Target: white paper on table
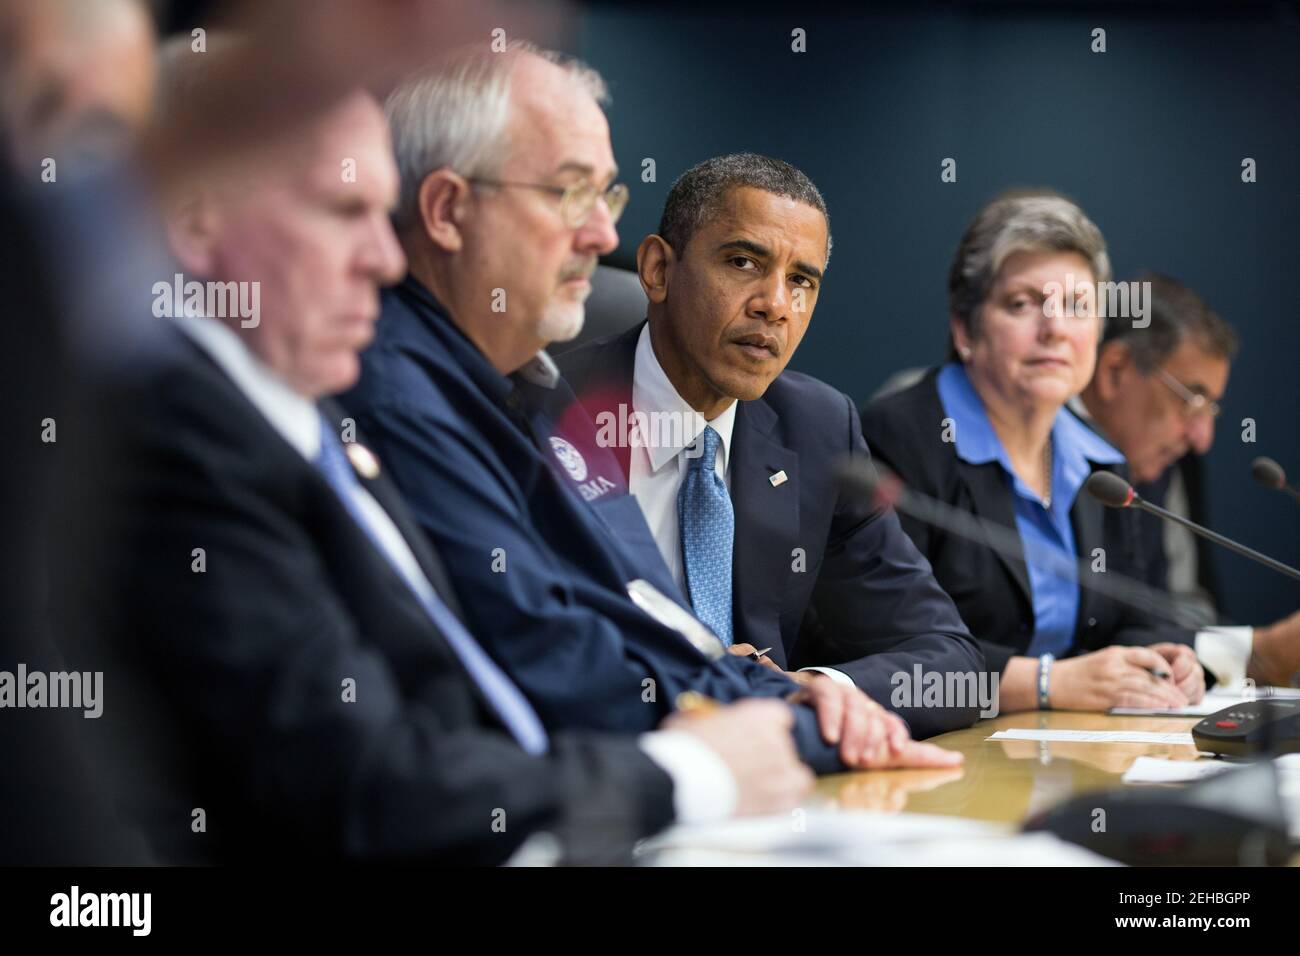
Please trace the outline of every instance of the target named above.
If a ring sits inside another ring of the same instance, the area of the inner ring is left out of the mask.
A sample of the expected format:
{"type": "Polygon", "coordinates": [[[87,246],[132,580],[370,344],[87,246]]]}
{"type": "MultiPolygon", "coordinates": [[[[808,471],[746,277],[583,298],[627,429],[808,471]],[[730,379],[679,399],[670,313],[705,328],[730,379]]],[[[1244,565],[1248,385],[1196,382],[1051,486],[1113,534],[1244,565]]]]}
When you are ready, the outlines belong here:
{"type": "Polygon", "coordinates": [[[1124,774],[1122,780],[1125,784],[1153,784],[1190,782],[1219,774],[1244,765],[1220,760],[1209,759],[1201,760],[1175,760],[1145,756],[1139,756],[1124,774]]]}
{"type": "Polygon", "coordinates": [[[1254,700],[1271,699],[1292,699],[1300,696],[1300,689],[1281,687],[1260,687],[1255,690],[1254,696],[1248,696],[1240,686],[1226,690],[1218,687],[1206,693],[1201,702],[1181,708],[1161,709],[1139,708],[1111,708],[1106,713],[1117,716],[1207,716],[1223,709],[1254,700]]]}
{"type": "Polygon", "coordinates": [[[811,809],[800,814],[738,819],[705,825],[674,827],[639,844],[637,856],[659,865],[745,865],[822,866],[831,865],[982,866],[1115,865],[1110,861],[1044,833],[1018,834],[1011,825],[946,816],[910,813],[891,814],[867,811],[839,811],[811,809]]]}
{"type": "MultiPolygon", "coordinates": [[[[1123,775],[1123,782],[1131,784],[1168,783],[1190,782],[1249,765],[1246,763],[1207,758],[1195,760],[1178,760],[1140,755],[1123,775]]],[[[1283,781],[1300,782],[1300,753],[1291,753],[1274,758],[1274,763],[1283,781]]]]}
{"type": "Polygon", "coordinates": [[[986,740],[1007,740],[1005,739],[1058,742],[1107,743],[1136,743],[1182,745],[1190,745],[1194,743],[1190,732],[1169,733],[1149,732],[1084,730],[1011,729],[998,731],[986,740]]]}
{"type": "Polygon", "coordinates": [[[1112,708],[1107,711],[1108,715],[1117,716],[1196,717],[1203,717],[1243,702],[1245,698],[1228,697],[1213,700],[1207,695],[1201,702],[1180,708],[1155,709],[1151,708],[1112,708]]]}

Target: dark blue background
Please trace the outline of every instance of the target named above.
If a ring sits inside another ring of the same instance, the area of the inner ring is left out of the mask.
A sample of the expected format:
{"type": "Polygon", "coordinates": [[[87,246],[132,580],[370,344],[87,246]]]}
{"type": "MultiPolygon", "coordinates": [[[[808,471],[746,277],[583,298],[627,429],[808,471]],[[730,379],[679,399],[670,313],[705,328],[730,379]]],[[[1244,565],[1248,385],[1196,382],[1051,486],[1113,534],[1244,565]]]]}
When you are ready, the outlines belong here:
{"type": "MultiPolygon", "coordinates": [[[[1300,130],[1300,21],[1294,3],[1191,9],[1185,6],[925,5],[854,14],[823,5],[760,8],[735,3],[678,5],[626,3],[584,5],[573,50],[602,72],[612,87],[612,142],[633,194],[613,263],[631,265],[638,240],[656,228],[667,189],[684,168],[713,155],[744,149],[767,153],[801,166],[821,188],[830,208],[835,250],[810,330],[792,364],[864,401],[895,369],[939,362],[946,344],[946,271],[960,233],[982,202],[1009,185],[1050,185],[1074,197],[1103,229],[1119,279],[1148,266],[1186,281],[1240,331],[1242,342],[1208,468],[1212,525],[1292,564],[1300,557],[1300,507],[1251,483],[1247,465],[1255,455],[1270,454],[1300,479],[1296,359],[1300,352],[1294,279],[1300,265],[1300,130]],[[1107,29],[1107,53],[1091,53],[1092,28],[1107,29]],[[790,52],[792,28],[807,30],[807,53],[790,52]],[[940,162],[957,159],[957,183],[940,182],[940,162]],[[656,159],[657,183],[640,182],[642,158],[656,159]],[[1241,183],[1242,158],[1257,160],[1257,183],[1241,183]],[[1243,444],[1241,420],[1255,419],[1257,443],[1243,444]]],[[[1227,553],[1216,556],[1225,614],[1241,623],[1265,623],[1300,606],[1300,586],[1227,553]]]]}

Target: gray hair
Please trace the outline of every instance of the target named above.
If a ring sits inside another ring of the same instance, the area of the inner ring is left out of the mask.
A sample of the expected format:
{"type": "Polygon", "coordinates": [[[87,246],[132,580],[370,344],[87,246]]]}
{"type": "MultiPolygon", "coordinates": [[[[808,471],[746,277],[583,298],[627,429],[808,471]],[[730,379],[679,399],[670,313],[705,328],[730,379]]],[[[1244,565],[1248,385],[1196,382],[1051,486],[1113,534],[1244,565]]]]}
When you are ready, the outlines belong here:
{"type": "Polygon", "coordinates": [[[691,237],[717,209],[732,188],[751,187],[809,205],[822,213],[827,223],[827,260],[830,256],[831,241],[828,211],[822,195],[807,175],[792,165],[781,160],[753,153],[736,153],[710,159],[698,164],[685,172],[674,182],[667,197],[657,233],[674,249],[678,256],[682,255],[691,237]]]}
{"type": "Polygon", "coordinates": [[[1096,282],[1110,281],[1111,267],[1104,237],[1098,228],[1074,202],[1050,189],[1008,191],[998,196],[982,208],[963,234],[950,268],[948,283],[950,313],[965,325],[972,338],[978,334],[980,309],[1006,260],[1016,253],[1047,251],[1079,253],[1088,262],[1096,282]]]}
{"type": "Polygon", "coordinates": [[[392,92],[385,103],[401,182],[399,203],[393,220],[399,229],[418,220],[418,193],[423,181],[434,171],[447,167],[466,177],[498,175],[507,156],[511,74],[521,55],[535,55],[560,67],[601,106],[609,105],[609,94],[604,80],[595,70],[575,58],[537,46],[527,41],[511,41],[502,52],[490,52],[476,46],[450,55],[435,68],[412,77],[392,92]]]}
{"type": "Polygon", "coordinates": [[[1192,290],[1176,280],[1154,272],[1143,272],[1133,281],[1149,283],[1149,324],[1143,328],[1135,328],[1132,323],[1109,323],[1103,343],[1122,342],[1130,351],[1139,370],[1145,375],[1154,372],[1185,341],[1192,340],[1211,354],[1230,360],[1236,355],[1237,339],[1235,331],[1192,290]]]}

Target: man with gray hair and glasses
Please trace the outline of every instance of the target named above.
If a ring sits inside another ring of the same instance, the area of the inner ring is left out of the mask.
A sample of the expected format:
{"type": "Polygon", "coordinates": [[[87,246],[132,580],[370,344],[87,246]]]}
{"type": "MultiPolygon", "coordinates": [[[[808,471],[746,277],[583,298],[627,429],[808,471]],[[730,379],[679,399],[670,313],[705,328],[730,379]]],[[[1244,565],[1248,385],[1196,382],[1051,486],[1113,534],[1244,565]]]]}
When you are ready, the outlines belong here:
{"type": "MultiPolygon", "coordinates": [[[[1128,316],[1111,316],[1106,325],[1093,380],[1071,404],[1072,410],[1101,433],[1125,456],[1141,497],[1205,524],[1200,458],[1210,450],[1237,343],[1235,331],[1190,288],[1167,276],[1147,271],[1134,279],[1147,303],[1146,322],[1132,322],[1128,316]]],[[[1184,607],[1200,614],[1206,626],[1218,617],[1208,565],[1208,544],[1176,525],[1142,513],[1138,519],[1149,585],[1170,592],[1184,607]]],[[[1202,656],[1212,655],[1218,679],[1231,682],[1247,675],[1262,684],[1287,684],[1300,669],[1300,613],[1266,627],[1214,628],[1213,645],[1197,646],[1202,656]]]]}
{"type": "MultiPolygon", "coordinates": [[[[617,183],[599,76],[575,61],[518,42],[503,54],[467,51],[397,89],[387,105],[402,182],[397,228],[411,271],[400,285],[384,294],[375,344],[364,354],[361,382],[341,399],[402,490],[422,527],[446,558],[452,582],[474,632],[527,696],[547,726],[642,733],[672,712],[754,697],[791,700],[797,751],[813,770],[895,765],[915,746],[900,723],[854,689],[830,685],[807,690],[752,661],[726,654],[677,589],[613,460],[543,349],[579,333],[596,258],[618,245],[614,224],[626,203],[626,189],[617,183]]],[[[724,813],[733,787],[721,763],[684,747],[673,758],[694,768],[693,780],[716,782],[683,791],[682,818],[695,819],[724,813]]]]}

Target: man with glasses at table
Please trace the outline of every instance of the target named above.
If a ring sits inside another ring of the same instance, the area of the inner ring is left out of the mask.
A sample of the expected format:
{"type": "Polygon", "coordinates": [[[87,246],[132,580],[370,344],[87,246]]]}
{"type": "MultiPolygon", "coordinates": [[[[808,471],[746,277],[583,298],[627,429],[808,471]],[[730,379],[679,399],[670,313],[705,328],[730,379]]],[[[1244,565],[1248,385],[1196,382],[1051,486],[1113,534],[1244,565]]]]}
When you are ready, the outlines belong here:
{"type": "MultiPolygon", "coordinates": [[[[1204,524],[1204,489],[1199,458],[1209,451],[1237,344],[1235,331],[1192,290],[1168,276],[1147,272],[1136,277],[1148,305],[1146,321],[1138,323],[1125,316],[1109,317],[1092,380],[1070,407],[1123,453],[1131,469],[1138,493],[1147,500],[1204,524]]],[[[1174,524],[1144,513],[1138,515],[1149,585],[1170,592],[1183,605],[1198,612],[1207,626],[1217,617],[1205,542],[1174,524]]],[[[1285,685],[1300,668],[1300,617],[1298,613],[1267,627],[1216,628],[1212,652],[1198,642],[1198,652],[1215,656],[1212,666],[1220,680],[1249,675],[1260,683],[1285,685]]]]}

